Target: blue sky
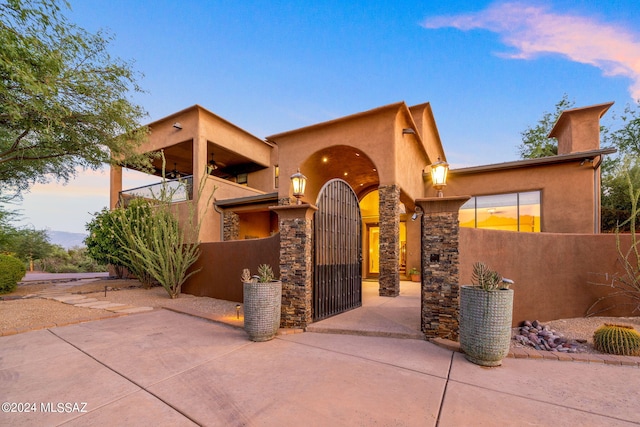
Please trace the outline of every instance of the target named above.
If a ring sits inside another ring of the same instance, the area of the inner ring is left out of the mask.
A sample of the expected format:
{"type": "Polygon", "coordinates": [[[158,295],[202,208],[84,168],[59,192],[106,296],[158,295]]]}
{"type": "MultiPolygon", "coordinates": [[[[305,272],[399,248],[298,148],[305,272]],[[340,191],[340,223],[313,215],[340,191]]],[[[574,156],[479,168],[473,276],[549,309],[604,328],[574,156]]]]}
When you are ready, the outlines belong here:
{"type": "MultiPolygon", "coordinates": [[[[253,1],[71,0],[70,20],[92,32],[105,28],[115,37],[109,47],[113,56],[134,62],[134,68],[145,75],[139,80],[146,93],[133,96],[149,113],[147,123],[197,103],[261,138],[274,134],[401,101],[411,105],[430,101],[449,163],[455,167],[515,161],[521,132],[532,125],[566,93],[579,107],[615,100],[614,113],[640,98],[640,9],[636,0],[513,2],[461,1],[253,1]]],[[[63,231],[82,232],[90,214],[108,205],[108,172],[84,172],[66,186],[54,184],[35,186],[22,203],[23,224],[63,231]]],[[[125,185],[135,186],[139,181],[133,176],[125,185]]]]}

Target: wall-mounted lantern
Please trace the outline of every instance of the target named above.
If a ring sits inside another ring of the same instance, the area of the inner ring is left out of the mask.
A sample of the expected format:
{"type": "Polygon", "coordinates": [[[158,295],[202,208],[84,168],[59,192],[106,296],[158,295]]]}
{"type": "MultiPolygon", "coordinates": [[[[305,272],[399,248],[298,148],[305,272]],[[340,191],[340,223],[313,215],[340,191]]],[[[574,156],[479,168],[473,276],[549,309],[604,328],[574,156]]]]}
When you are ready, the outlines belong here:
{"type": "Polygon", "coordinates": [[[299,205],[302,203],[300,199],[304,196],[306,186],[307,178],[302,174],[300,172],[299,167],[297,172],[291,176],[291,180],[293,188],[293,195],[297,200],[296,204],[299,205]]]}
{"type": "Polygon", "coordinates": [[[443,197],[442,189],[446,184],[447,176],[448,172],[449,164],[443,161],[438,157],[438,161],[431,165],[431,170],[432,186],[436,189],[437,193],[437,197],[443,197]]]}

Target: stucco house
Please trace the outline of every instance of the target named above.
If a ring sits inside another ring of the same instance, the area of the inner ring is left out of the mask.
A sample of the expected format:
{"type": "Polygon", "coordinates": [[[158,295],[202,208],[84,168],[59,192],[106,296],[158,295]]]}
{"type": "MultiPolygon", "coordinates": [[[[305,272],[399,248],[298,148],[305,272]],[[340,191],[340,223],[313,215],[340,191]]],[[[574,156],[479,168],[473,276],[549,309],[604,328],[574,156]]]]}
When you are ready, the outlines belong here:
{"type": "MultiPolygon", "coordinates": [[[[216,186],[214,207],[206,211],[200,235],[201,242],[226,242],[266,238],[279,234],[278,206],[295,205],[290,177],[299,170],[308,180],[301,202],[312,206],[342,203],[340,195],[329,196],[333,202],[320,202],[329,184],[339,182],[356,201],[359,226],[357,256],[345,264],[358,264],[359,278],[379,280],[381,295],[398,296],[400,279],[404,278],[410,268],[420,266],[421,234],[417,199],[436,196],[429,175],[430,166],[438,160],[447,161],[430,103],[411,106],[399,102],[333,120],[261,138],[256,137],[197,104],[149,124],[150,135],[141,152],[164,150],[167,176],[190,177],[195,184],[206,178],[208,190],[216,186]]],[[[613,103],[607,103],[564,111],[549,136],[558,138],[558,156],[450,170],[445,192],[447,196],[469,195],[473,197],[460,208],[460,226],[465,227],[489,228],[524,232],[597,234],[600,230],[600,166],[603,156],[615,150],[599,146],[599,120],[613,103]]],[[[122,189],[122,169],[112,166],[110,202],[112,209],[129,195],[140,195],[145,189],[122,189]]],[[[341,208],[333,206],[328,218],[325,229],[330,230],[340,222],[341,208]]],[[[320,251],[315,249],[315,268],[321,271],[320,251]]],[[[161,176],[161,163],[157,160],[156,175],[161,176]]],[[[192,203],[186,194],[183,203],[192,203]]]]}

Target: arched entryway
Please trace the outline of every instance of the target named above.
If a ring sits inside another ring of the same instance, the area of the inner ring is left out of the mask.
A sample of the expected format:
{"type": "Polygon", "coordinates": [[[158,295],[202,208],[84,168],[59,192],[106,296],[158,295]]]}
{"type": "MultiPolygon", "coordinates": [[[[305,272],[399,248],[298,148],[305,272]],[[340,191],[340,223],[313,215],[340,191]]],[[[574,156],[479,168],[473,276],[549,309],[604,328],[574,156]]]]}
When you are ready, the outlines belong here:
{"type": "Polygon", "coordinates": [[[362,288],[361,265],[362,239],[361,234],[362,222],[358,198],[347,182],[341,179],[332,179],[323,186],[319,193],[316,204],[318,209],[314,216],[314,253],[313,322],[344,312],[362,305],[362,288]]]}

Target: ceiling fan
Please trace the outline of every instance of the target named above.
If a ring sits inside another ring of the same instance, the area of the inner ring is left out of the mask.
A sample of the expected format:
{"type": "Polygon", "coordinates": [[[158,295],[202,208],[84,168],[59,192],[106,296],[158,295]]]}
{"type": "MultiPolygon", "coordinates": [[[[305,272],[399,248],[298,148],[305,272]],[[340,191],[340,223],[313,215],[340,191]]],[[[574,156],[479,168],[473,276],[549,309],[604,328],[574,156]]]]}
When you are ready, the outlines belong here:
{"type": "Polygon", "coordinates": [[[207,164],[207,166],[209,173],[213,173],[216,169],[222,168],[226,166],[224,163],[216,162],[214,159],[214,154],[212,151],[211,155],[211,159],[207,164]]]}

